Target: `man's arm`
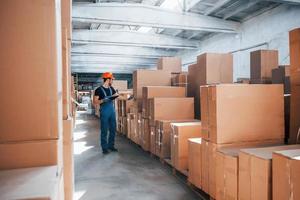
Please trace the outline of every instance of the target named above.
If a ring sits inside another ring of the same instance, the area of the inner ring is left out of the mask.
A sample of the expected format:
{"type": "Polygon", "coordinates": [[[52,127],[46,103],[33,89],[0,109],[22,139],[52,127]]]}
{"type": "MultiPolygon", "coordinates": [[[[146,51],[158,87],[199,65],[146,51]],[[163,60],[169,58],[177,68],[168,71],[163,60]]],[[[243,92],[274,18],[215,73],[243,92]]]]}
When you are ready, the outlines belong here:
{"type": "Polygon", "coordinates": [[[94,105],[99,105],[103,103],[102,100],[99,100],[99,96],[95,96],[94,95],[93,100],[94,105]]]}

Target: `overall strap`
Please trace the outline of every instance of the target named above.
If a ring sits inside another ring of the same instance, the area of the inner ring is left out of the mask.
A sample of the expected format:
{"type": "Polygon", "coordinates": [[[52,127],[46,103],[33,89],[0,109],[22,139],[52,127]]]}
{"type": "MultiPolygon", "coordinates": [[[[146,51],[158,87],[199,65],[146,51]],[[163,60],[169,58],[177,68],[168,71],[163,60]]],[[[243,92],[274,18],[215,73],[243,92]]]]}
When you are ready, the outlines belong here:
{"type": "Polygon", "coordinates": [[[101,89],[104,94],[104,97],[107,97],[107,95],[105,91],[101,85],[100,87],[101,89]]]}
{"type": "Polygon", "coordinates": [[[112,90],[110,86],[109,88],[111,97],[113,95],[112,92],[112,90]]]}

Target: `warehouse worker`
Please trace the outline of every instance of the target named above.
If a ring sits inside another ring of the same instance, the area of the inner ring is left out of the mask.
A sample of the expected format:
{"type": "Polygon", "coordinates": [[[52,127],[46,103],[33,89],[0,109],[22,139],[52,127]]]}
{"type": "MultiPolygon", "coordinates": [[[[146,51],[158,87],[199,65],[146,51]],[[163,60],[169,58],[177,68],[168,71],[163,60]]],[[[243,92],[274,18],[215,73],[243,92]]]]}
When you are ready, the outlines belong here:
{"type": "Polygon", "coordinates": [[[108,72],[102,73],[103,85],[99,87],[95,90],[94,101],[96,104],[100,104],[100,120],[101,128],[100,141],[103,153],[104,154],[108,154],[110,150],[111,151],[116,152],[118,151],[114,146],[116,127],[116,116],[113,102],[115,98],[119,96],[115,89],[112,87],[112,83],[114,78],[112,73],[108,72]],[[108,134],[108,129],[109,131],[109,137],[108,134]],[[107,139],[107,135],[108,137],[108,142],[107,139]]]}

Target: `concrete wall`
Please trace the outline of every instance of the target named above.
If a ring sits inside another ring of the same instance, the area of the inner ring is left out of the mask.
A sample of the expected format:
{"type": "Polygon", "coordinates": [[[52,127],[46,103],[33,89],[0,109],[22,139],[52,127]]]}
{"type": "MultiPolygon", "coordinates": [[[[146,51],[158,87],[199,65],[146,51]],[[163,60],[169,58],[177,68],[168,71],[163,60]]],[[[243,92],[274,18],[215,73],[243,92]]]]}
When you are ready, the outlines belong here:
{"type": "Polygon", "coordinates": [[[187,65],[196,61],[196,56],[205,52],[214,52],[216,53],[233,52],[234,60],[234,80],[240,77],[250,77],[250,52],[259,49],[275,49],[279,50],[279,63],[282,65],[289,64],[289,50],[288,31],[297,27],[300,27],[300,6],[291,6],[283,5],[273,9],[242,23],[238,34],[219,34],[211,37],[201,42],[201,48],[196,51],[184,51],[177,54],[183,58],[184,70],[187,70],[187,65]]]}

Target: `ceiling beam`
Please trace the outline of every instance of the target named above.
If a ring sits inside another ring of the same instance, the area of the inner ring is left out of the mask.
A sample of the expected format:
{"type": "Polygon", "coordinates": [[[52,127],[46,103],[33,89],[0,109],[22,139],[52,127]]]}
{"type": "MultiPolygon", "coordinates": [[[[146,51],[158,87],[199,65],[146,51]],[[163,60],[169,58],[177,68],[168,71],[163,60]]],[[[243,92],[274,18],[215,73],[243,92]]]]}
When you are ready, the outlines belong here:
{"type": "Polygon", "coordinates": [[[296,5],[300,5],[300,0],[266,0],[269,1],[274,2],[287,4],[296,5]]]}
{"type": "Polygon", "coordinates": [[[127,65],[109,64],[111,65],[105,64],[101,64],[103,65],[88,66],[82,65],[78,65],[72,66],[72,72],[75,73],[75,72],[82,73],[102,73],[108,71],[115,73],[131,73],[136,70],[139,69],[154,69],[157,67],[155,66],[135,66],[127,65]]]}
{"type": "Polygon", "coordinates": [[[239,13],[244,11],[257,4],[260,0],[248,0],[243,3],[241,3],[241,6],[240,6],[236,9],[234,11],[230,12],[223,17],[223,19],[227,19],[239,13]]]}
{"type": "Polygon", "coordinates": [[[219,0],[216,4],[205,12],[204,15],[209,15],[216,11],[222,7],[230,1],[232,0],[219,0]]]}
{"type": "Polygon", "coordinates": [[[204,0],[187,0],[186,3],[186,11],[189,11],[199,3],[204,0]]]}
{"type": "Polygon", "coordinates": [[[198,49],[198,41],[194,41],[176,37],[169,36],[158,34],[142,33],[134,31],[107,30],[81,30],[79,31],[73,31],[72,38],[72,44],[101,44],[119,46],[123,46],[146,47],[159,48],[174,49],[198,49]]]}
{"type": "Polygon", "coordinates": [[[198,15],[186,13],[180,13],[167,10],[158,7],[139,4],[102,3],[100,4],[73,4],[72,17],[73,22],[101,23],[125,25],[142,26],[161,28],[165,28],[189,30],[201,31],[216,32],[236,33],[240,23],[202,15],[198,15]]]}
{"type": "Polygon", "coordinates": [[[81,45],[83,46],[78,46],[72,47],[71,51],[72,55],[83,55],[96,56],[94,55],[103,56],[111,56],[109,57],[122,56],[136,58],[158,58],[162,56],[174,56],[176,55],[176,51],[168,51],[160,49],[149,48],[145,47],[140,47],[120,46],[98,45],[81,45]]]}
{"type": "Polygon", "coordinates": [[[120,57],[116,57],[98,56],[79,56],[73,55],[71,58],[71,63],[74,64],[103,64],[110,63],[125,64],[140,65],[151,66],[156,64],[157,63],[157,59],[136,58],[120,57]]]}

